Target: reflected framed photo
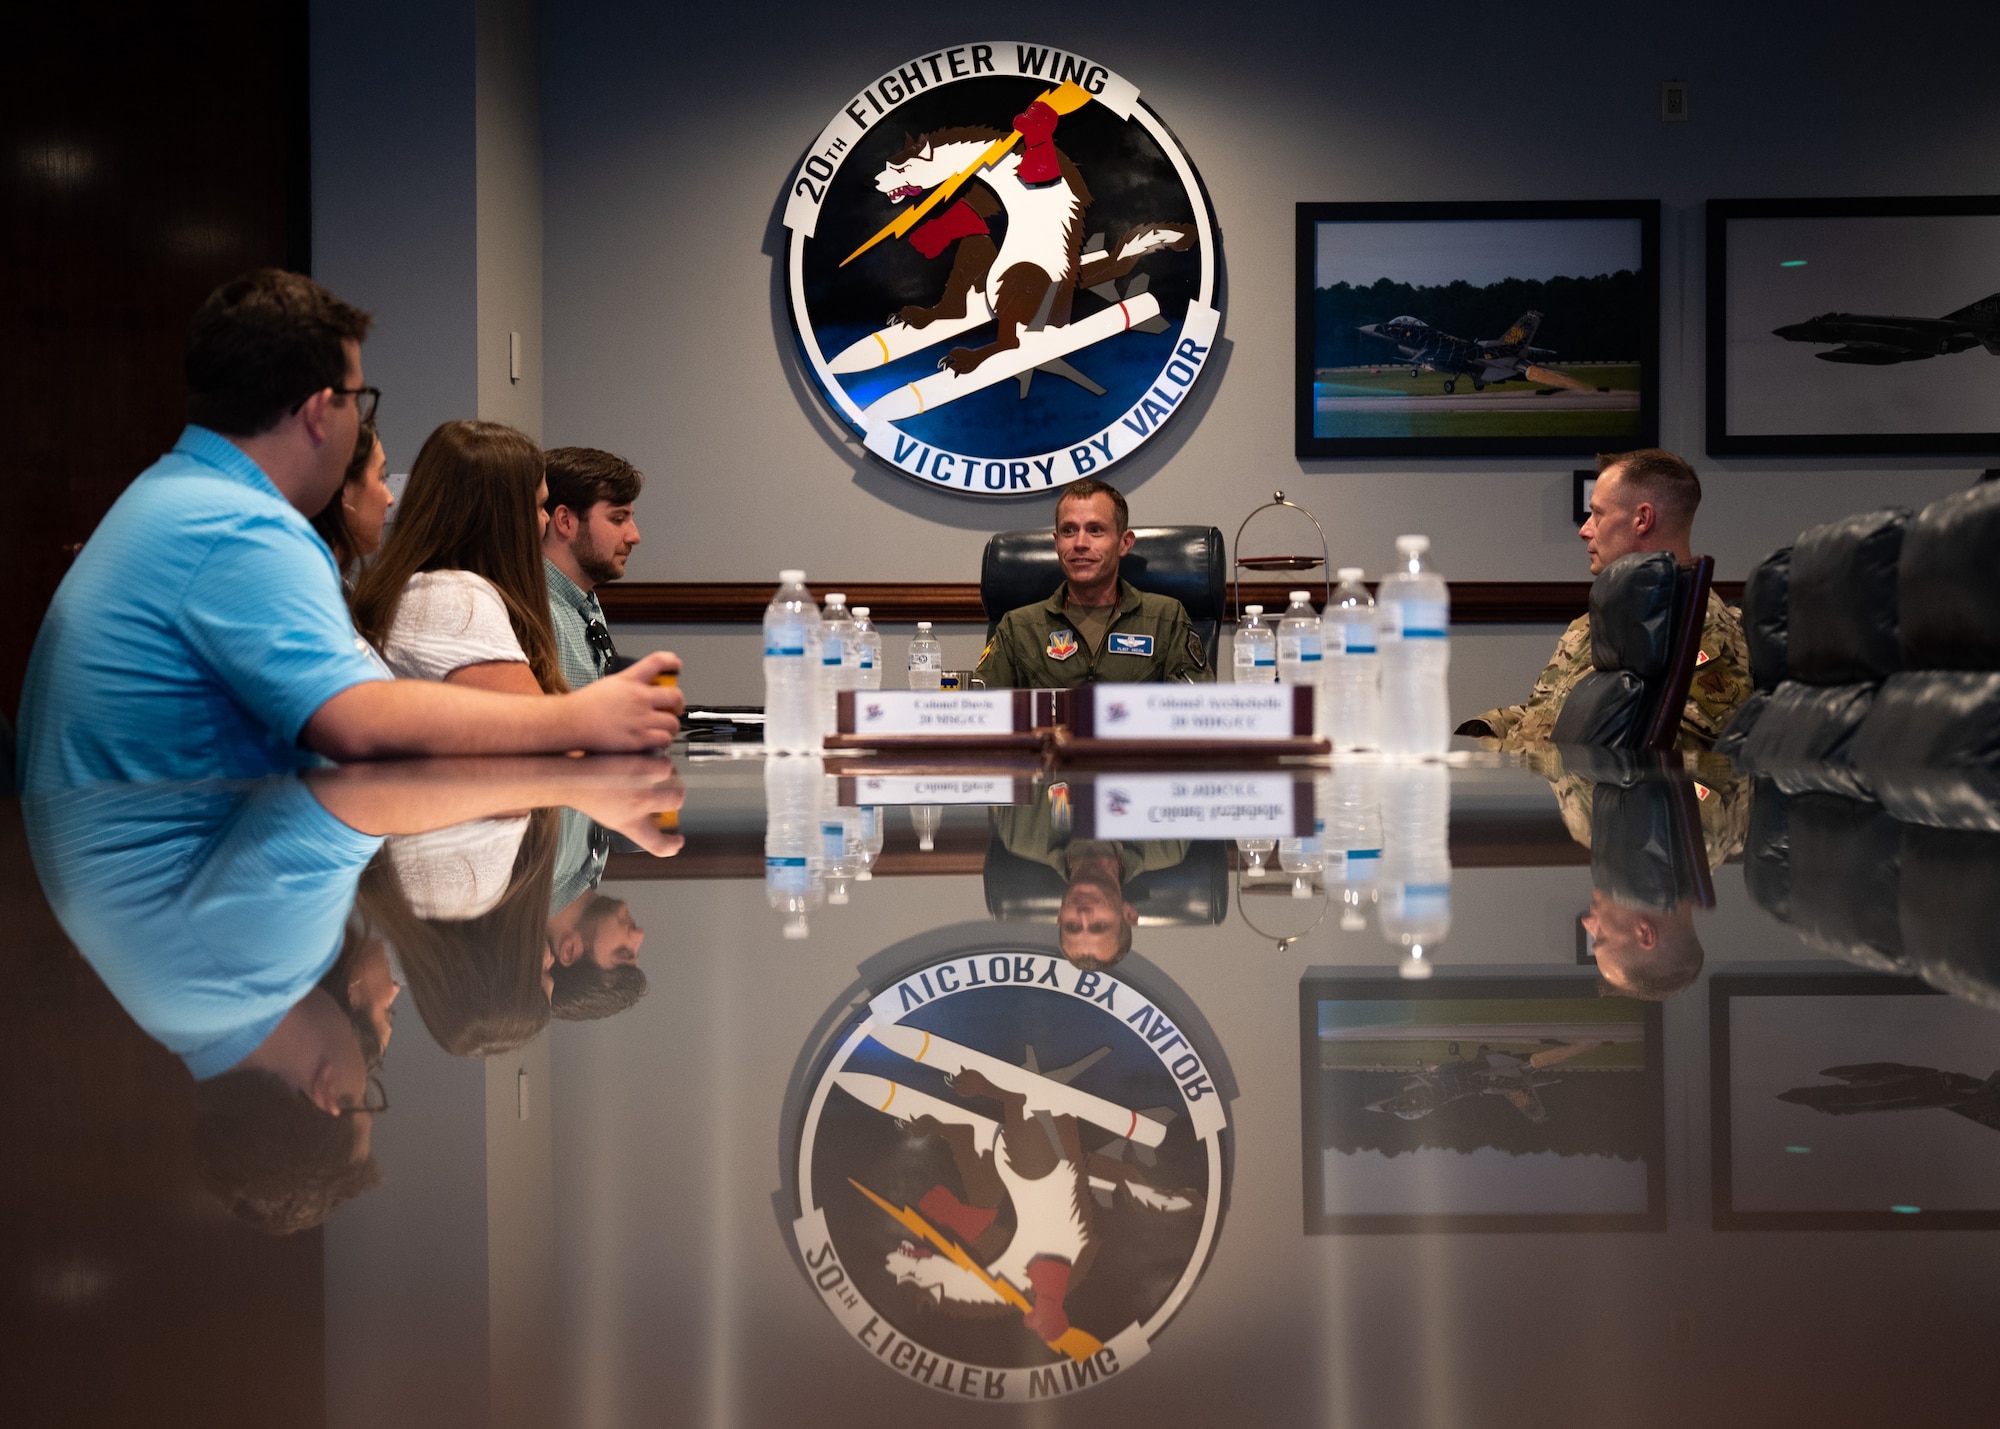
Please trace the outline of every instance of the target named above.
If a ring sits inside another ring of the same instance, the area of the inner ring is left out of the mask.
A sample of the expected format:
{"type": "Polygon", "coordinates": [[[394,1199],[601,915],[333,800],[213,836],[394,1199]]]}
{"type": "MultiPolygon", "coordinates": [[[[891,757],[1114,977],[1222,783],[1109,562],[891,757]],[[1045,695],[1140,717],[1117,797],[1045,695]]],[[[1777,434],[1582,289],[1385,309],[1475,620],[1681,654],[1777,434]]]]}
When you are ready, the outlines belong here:
{"type": "Polygon", "coordinates": [[[1855,972],[1823,974],[1804,972],[1761,975],[1719,973],[1709,980],[1713,1221],[1716,1230],[1943,1230],[2000,1228],[2000,1015],[1940,992],[1918,980],[1855,972]]]}
{"type": "Polygon", "coordinates": [[[1427,456],[1590,455],[1658,444],[1658,202],[1299,203],[1296,212],[1295,452],[1301,458],[1427,456]]]}
{"type": "Polygon", "coordinates": [[[1713,200],[1708,203],[1707,451],[1719,455],[2000,452],[2000,195],[1858,199],[1713,200]]]}
{"type": "Polygon", "coordinates": [[[1445,978],[1411,983],[1396,978],[1307,974],[1300,992],[1304,1225],[1308,1235],[1365,1233],[1661,1230],[1665,1224],[1665,1109],[1660,1004],[1602,995],[1592,975],[1445,978]]]}

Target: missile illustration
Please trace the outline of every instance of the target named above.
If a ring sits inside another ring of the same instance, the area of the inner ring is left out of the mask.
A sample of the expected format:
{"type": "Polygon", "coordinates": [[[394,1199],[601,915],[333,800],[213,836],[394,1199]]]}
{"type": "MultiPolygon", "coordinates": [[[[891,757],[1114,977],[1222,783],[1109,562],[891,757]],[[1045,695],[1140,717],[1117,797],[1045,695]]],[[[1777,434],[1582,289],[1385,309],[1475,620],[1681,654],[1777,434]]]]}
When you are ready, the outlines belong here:
{"type": "Polygon", "coordinates": [[[1018,348],[994,354],[969,373],[961,375],[947,369],[888,391],[864,409],[862,416],[870,428],[935,410],[944,405],[1105,340],[1160,316],[1158,300],[1148,291],[1062,327],[1020,333],[1018,348]]]}
{"type": "Polygon", "coordinates": [[[969,1110],[962,1102],[948,1101],[887,1078],[865,1073],[843,1071],[835,1075],[835,1084],[862,1103],[905,1123],[927,1114],[942,1123],[969,1125],[974,1131],[977,1146],[990,1147],[1001,1130],[996,1120],[969,1110]]]}
{"type": "MultiPolygon", "coordinates": [[[[976,1070],[998,1088],[1026,1095],[1028,1110],[1071,1115],[1145,1147],[1158,1147],[1164,1141],[1167,1127],[1133,1110],[919,1029],[876,1022],[868,1028],[871,1038],[897,1054],[954,1076],[963,1071],[976,1070]]],[[[964,1113],[954,1113],[950,1119],[964,1120],[964,1113]]]]}
{"type": "Polygon", "coordinates": [[[977,291],[966,294],[966,315],[956,319],[938,319],[920,329],[897,322],[858,340],[831,359],[828,369],[835,374],[851,374],[881,367],[928,347],[970,331],[992,320],[993,314],[983,294],[977,291]]]}

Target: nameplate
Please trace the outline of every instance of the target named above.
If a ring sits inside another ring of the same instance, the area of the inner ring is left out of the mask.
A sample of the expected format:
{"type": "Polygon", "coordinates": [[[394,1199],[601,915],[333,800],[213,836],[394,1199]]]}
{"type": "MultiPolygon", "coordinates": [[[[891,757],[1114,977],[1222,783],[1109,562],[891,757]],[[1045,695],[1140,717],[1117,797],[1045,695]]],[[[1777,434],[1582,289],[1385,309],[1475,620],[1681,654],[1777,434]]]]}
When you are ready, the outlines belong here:
{"type": "Polygon", "coordinates": [[[1312,835],[1314,817],[1312,784],[1287,772],[1264,773],[1100,775],[1093,783],[1089,800],[1080,801],[1074,815],[1076,837],[1113,840],[1303,838],[1312,835]]]}
{"type": "Polygon", "coordinates": [[[1027,691],[999,690],[991,691],[842,691],[837,698],[837,726],[839,733],[860,736],[945,736],[949,737],[1010,736],[1031,729],[1031,703],[1027,691]]]}
{"type": "Polygon", "coordinates": [[[1004,806],[1032,803],[1033,793],[1031,782],[1008,775],[876,775],[839,778],[838,799],[840,807],[931,805],[969,805],[1004,806]]]}
{"type": "Polygon", "coordinates": [[[1303,685],[1261,685],[1100,684],[1077,690],[1073,706],[1076,733],[1100,740],[1153,740],[1230,742],[1269,741],[1313,736],[1312,687],[1303,685]]]}

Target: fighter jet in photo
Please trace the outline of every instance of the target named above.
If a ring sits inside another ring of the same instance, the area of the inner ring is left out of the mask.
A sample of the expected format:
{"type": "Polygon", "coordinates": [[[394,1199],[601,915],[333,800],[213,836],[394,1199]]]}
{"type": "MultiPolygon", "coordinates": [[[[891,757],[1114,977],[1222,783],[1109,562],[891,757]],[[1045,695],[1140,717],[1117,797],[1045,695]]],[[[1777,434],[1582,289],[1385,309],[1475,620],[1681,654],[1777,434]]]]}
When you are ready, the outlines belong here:
{"type": "Polygon", "coordinates": [[[1543,315],[1530,309],[1498,339],[1466,340],[1437,330],[1420,319],[1408,315],[1358,327],[1361,333],[1394,344],[1402,357],[1409,362],[1413,378],[1427,369],[1446,374],[1445,393],[1454,393],[1458,376],[1470,376],[1475,391],[1482,391],[1489,385],[1518,380],[1584,391],[1596,390],[1592,385],[1538,364],[1556,356],[1553,350],[1530,346],[1543,315]]]}
{"type": "Polygon", "coordinates": [[[1982,1080],[1974,1075],[1895,1063],[1863,1063],[1825,1068],[1819,1075],[1835,1079],[1840,1085],[1819,1085],[1792,1089],[1778,1094],[1779,1099],[1835,1116],[1869,1112],[1928,1109],[1944,1109],[2000,1131],[2000,1070],[1982,1080]]]}
{"type": "Polygon", "coordinates": [[[1588,1042],[1559,1045],[1522,1057],[1481,1046],[1476,1057],[1436,1063],[1408,1079],[1397,1093],[1367,1106],[1367,1110],[1391,1114],[1403,1120],[1419,1120],[1452,1103],[1476,1096],[1491,1095],[1502,1097],[1531,1123],[1540,1124],[1549,1119],[1537,1089],[1558,1084],[1561,1077],[1536,1075],[1600,1044],[1588,1042]]]}
{"type": "Polygon", "coordinates": [[[2000,292],[1981,301],[1936,319],[1900,316],[1882,316],[1832,312],[1772,330],[1774,335],[1786,341],[1841,344],[1832,350],[1812,354],[1822,360],[1844,364],[1887,365],[1958,353],[1980,345],[1993,355],[2000,355],[2000,292]]]}

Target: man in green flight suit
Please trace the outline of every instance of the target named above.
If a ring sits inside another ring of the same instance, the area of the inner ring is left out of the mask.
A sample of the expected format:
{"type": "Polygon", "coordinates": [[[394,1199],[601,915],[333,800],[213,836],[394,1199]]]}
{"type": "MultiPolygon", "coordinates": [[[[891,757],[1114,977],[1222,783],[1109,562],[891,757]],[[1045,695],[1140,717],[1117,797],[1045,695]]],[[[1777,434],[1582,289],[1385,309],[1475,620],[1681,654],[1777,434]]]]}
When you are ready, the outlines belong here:
{"type": "MultiPolygon", "coordinates": [[[[1683,458],[1658,448],[1599,458],[1599,473],[1590,504],[1590,516],[1579,532],[1587,547],[1593,577],[1618,558],[1635,552],[1670,551],[1681,564],[1691,563],[1691,527],[1701,496],[1700,481],[1683,458]]],[[[1747,645],[1739,613],[1710,592],[1695,669],[1681,723],[1682,742],[1704,747],[1712,744],[1751,691],[1747,645]]],[[[1456,734],[1497,738],[1508,748],[1548,741],[1570,691],[1593,667],[1588,614],[1568,626],[1526,703],[1491,710],[1458,727],[1456,734]]]]}
{"type": "Polygon", "coordinates": [[[1213,681],[1200,638],[1179,601],[1141,591],[1119,577],[1120,560],[1134,545],[1125,498],[1109,484],[1082,477],[1064,487],[1056,505],[1055,544],[1065,580],[1046,601],[1005,613],[974,672],[988,687],[1069,688],[1089,682],[1213,681]]]}

